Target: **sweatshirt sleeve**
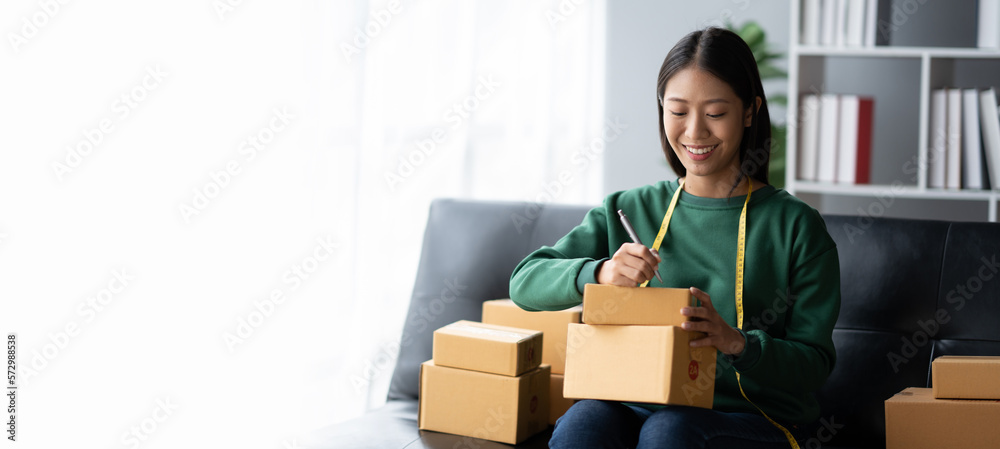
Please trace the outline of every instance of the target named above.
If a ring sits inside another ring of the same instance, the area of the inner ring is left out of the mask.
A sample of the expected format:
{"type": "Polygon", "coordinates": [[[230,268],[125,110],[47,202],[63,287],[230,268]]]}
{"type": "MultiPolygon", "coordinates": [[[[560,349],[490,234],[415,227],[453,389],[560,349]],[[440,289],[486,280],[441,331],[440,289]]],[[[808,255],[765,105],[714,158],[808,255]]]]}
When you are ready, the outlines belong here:
{"type": "Polygon", "coordinates": [[[789,280],[788,303],[785,319],[784,335],[779,338],[761,329],[747,329],[747,350],[733,364],[735,369],[762,387],[779,389],[796,393],[806,393],[820,389],[834,367],[836,356],[831,334],[841,309],[839,259],[836,246],[825,230],[825,225],[820,221],[815,233],[798,253],[804,255],[792,269],[789,280]]]}
{"type": "Polygon", "coordinates": [[[590,210],[581,224],[576,227],[552,246],[545,246],[533,252],[517,265],[513,272],[510,282],[510,298],[521,308],[529,311],[550,310],[560,310],[579,305],[582,301],[583,286],[588,283],[596,283],[596,272],[602,262],[609,257],[607,210],[615,201],[613,194],[607,198],[602,206],[590,210]]]}

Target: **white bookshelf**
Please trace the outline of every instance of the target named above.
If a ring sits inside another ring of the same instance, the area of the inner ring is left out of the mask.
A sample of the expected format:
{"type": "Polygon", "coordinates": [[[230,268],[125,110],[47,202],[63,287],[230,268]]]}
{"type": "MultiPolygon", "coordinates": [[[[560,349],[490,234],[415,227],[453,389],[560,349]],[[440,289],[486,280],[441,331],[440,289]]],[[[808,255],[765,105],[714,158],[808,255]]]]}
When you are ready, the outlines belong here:
{"type": "MultiPolygon", "coordinates": [[[[794,195],[800,192],[819,195],[869,198],[875,200],[888,194],[895,198],[922,200],[966,201],[981,204],[989,222],[998,222],[997,206],[1000,201],[1000,180],[991,180],[993,190],[963,190],[928,188],[929,109],[931,90],[944,87],[1000,87],[1000,49],[878,46],[874,47],[831,47],[800,44],[801,0],[792,0],[789,58],[787,157],[785,189],[794,195]],[[798,180],[798,114],[801,94],[811,92],[823,92],[872,96],[875,100],[875,121],[872,152],[872,184],[851,185],[798,180]],[[837,67],[857,70],[843,77],[831,75],[837,67]]],[[[928,208],[925,219],[944,219],[940,214],[928,208]]]]}

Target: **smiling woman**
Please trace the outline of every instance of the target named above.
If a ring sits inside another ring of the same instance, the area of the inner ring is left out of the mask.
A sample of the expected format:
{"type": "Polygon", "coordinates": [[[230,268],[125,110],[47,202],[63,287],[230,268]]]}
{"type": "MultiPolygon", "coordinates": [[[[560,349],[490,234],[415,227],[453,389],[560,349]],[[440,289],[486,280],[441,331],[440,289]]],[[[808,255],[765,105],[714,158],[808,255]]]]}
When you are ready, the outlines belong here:
{"type": "MultiPolygon", "coordinates": [[[[659,74],[657,85],[662,151],[680,178],[610,194],[601,206],[591,210],[580,224],[553,246],[539,248],[516,267],[510,282],[511,299],[525,310],[555,310],[580,304],[585,284],[689,288],[702,306],[681,308],[677,313],[688,318],[681,328],[705,334],[691,342],[691,347],[713,347],[720,352],[712,409],[589,400],[578,401],[557,423],[549,446],[555,448],[613,447],[662,448],[715,447],[767,448],[794,447],[809,434],[820,412],[812,393],[822,387],[836,360],[831,334],[840,306],[839,260],[836,247],[817,211],[787,193],[768,184],[770,121],[758,70],[748,45],[734,33],[716,27],[689,33],[669,52],[659,74]],[[640,241],[655,242],[653,252],[630,238],[618,222],[617,211],[627,212],[640,241]],[[663,280],[652,279],[658,269],[663,280]],[[760,316],[773,318],[762,324],[760,316]]],[[[650,373],[623,373],[624,382],[650,373]]]]}

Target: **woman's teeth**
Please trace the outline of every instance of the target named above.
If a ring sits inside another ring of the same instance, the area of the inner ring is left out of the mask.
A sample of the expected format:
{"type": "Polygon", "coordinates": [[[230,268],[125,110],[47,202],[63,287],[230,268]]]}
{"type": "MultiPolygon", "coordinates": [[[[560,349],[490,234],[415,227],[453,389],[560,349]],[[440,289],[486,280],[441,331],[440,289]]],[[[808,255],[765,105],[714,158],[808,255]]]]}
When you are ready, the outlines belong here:
{"type": "Polygon", "coordinates": [[[708,153],[714,150],[718,145],[714,145],[710,147],[694,148],[686,146],[685,147],[688,151],[694,154],[699,155],[708,153]]]}

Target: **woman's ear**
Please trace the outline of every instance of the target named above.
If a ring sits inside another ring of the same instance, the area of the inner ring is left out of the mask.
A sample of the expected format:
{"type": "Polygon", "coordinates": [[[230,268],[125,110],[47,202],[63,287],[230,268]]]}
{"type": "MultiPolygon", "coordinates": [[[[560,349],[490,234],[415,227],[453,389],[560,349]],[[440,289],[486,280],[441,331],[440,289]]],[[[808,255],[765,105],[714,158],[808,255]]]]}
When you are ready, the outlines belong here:
{"type": "Polygon", "coordinates": [[[752,123],[752,118],[755,112],[759,112],[759,109],[762,103],[762,98],[758,96],[754,98],[756,104],[752,111],[748,106],[745,113],[744,124],[745,127],[750,127],[752,123]]]}

